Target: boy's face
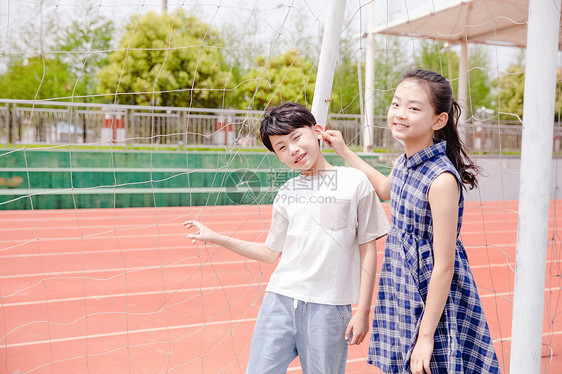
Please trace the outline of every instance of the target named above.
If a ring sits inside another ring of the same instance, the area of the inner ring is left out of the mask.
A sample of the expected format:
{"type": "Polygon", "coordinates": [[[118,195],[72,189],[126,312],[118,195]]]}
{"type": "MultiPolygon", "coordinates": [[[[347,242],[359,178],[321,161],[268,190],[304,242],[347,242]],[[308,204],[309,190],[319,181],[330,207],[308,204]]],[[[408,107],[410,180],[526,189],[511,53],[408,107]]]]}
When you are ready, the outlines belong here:
{"type": "Polygon", "coordinates": [[[321,165],[323,166],[319,142],[321,138],[320,133],[323,127],[317,124],[315,127],[307,126],[293,130],[292,132],[286,135],[271,135],[270,140],[276,154],[281,161],[289,167],[300,171],[304,174],[315,173],[321,165]]]}

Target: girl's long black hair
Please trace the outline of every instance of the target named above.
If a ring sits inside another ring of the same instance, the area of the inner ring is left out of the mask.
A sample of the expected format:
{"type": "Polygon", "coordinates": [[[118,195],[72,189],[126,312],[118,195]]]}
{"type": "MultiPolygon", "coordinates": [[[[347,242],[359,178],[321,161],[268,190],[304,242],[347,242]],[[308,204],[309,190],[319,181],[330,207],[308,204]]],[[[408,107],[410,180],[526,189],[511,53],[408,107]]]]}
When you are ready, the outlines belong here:
{"type": "Polygon", "coordinates": [[[477,175],[481,169],[467,156],[466,147],[459,137],[457,126],[461,113],[461,109],[458,103],[454,100],[451,86],[444,76],[432,71],[424,70],[412,70],[404,73],[401,77],[400,82],[407,80],[413,80],[422,83],[426,86],[430,101],[434,105],[436,115],[444,112],[448,114],[448,123],[441,129],[434,132],[434,138],[447,141],[446,154],[451,161],[461,177],[463,184],[469,185],[471,190],[478,186],[477,175]]]}

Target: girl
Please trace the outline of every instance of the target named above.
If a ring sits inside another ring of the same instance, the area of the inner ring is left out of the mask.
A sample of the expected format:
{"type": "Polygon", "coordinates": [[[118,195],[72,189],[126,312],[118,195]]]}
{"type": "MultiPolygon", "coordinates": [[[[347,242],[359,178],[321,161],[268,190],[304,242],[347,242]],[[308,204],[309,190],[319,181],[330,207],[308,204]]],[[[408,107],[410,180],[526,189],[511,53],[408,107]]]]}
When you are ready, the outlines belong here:
{"type": "Polygon", "coordinates": [[[415,70],[403,75],[394,95],[387,117],[392,136],[404,144],[406,153],[397,159],[391,175],[387,177],[372,168],[347,148],[339,131],[327,131],[323,133],[324,140],[349,163],[367,174],[377,193],[384,201],[390,198],[392,228],[388,234],[375,307],[368,361],[386,373],[499,373],[499,366],[483,311],[464,248],[458,237],[461,228],[463,208],[462,185],[477,186],[478,167],[468,158],[457,131],[457,122],[460,115],[460,106],[453,100],[451,87],[444,77],[431,71],[415,70]]]}

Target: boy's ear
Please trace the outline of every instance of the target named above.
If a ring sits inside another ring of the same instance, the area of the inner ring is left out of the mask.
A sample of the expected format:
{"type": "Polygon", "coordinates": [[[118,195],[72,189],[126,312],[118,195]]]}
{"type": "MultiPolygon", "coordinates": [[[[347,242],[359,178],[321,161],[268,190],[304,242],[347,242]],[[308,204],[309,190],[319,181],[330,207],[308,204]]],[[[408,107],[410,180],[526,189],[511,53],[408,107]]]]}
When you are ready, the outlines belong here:
{"type": "Polygon", "coordinates": [[[448,114],[444,112],[443,112],[438,115],[437,115],[434,123],[432,127],[433,130],[436,131],[442,129],[447,124],[448,120],[448,114]]]}
{"type": "Polygon", "coordinates": [[[319,139],[321,139],[322,138],[321,133],[322,131],[323,133],[324,129],[322,125],[316,124],[314,127],[314,129],[319,139]]]}

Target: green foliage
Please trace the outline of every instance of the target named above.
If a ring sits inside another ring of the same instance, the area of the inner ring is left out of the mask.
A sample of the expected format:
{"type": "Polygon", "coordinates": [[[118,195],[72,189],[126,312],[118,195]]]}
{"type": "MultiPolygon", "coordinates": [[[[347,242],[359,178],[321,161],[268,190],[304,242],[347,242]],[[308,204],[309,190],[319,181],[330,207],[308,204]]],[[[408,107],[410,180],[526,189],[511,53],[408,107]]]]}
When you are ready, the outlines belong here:
{"type": "MultiPolygon", "coordinates": [[[[42,0],[42,1],[33,1],[28,15],[23,14],[19,15],[23,18],[16,21],[22,25],[17,38],[12,37],[13,49],[20,52],[26,57],[33,57],[39,55],[45,55],[52,49],[57,49],[57,40],[59,36],[62,12],[56,12],[58,5],[53,3],[42,0]]],[[[49,53],[48,58],[55,57],[49,53]]]]}
{"type": "MultiPolygon", "coordinates": [[[[358,56],[354,56],[355,45],[356,43],[351,35],[343,35],[340,44],[340,60],[335,72],[332,90],[332,101],[330,107],[330,113],[360,114],[361,105],[360,100],[361,96],[359,91],[364,89],[363,84],[359,85],[358,69],[358,56]]],[[[359,64],[360,69],[362,64],[359,64]]]]}
{"type": "Polygon", "coordinates": [[[453,91],[457,98],[458,86],[459,58],[457,54],[445,46],[446,43],[423,40],[421,43],[421,53],[417,61],[419,68],[433,71],[442,75],[448,79],[452,86],[453,91]]]}
{"type": "MultiPolygon", "coordinates": [[[[523,121],[525,77],[525,68],[524,64],[525,56],[525,51],[522,49],[516,58],[516,61],[509,66],[506,71],[500,74],[499,78],[494,81],[497,91],[497,102],[494,108],[499,114],[501,120],[512,121],[523,121]]],[[[562,116],[562,69],[558,68],[557,72],[555,106],[555,121],[560,121],[562,116]]]]}
{"type": "MultiPolygon", "coordinates": [[[[363,56],[355,55],[354,41],[350,38],[342,39],[342,46],[340,50],[341,60],[335,74],[332,97],[333,99],[330,111],[334,113],[360,114],[360,97],[359,90],[365,91],[365,62],[356,63],[363,56]],[[358,72],[360,68],[362,81],[360,87],[358,72]]],[[[384,38],[384,44],[379,40],[377,44],[375,58],[375,114],[386,114],[392,98],[394,89],[398,83],[401,71],[406,64],[406,60],[398,38],[384,38]]]]}
{"type": "Polygon", "coordinates": [[[71,96],[73,80],[66,64],[51,51],[59,48],[56,41],[59,36],[60,15],[54,11],[55,6],[39,2],[31,6],[32,17],[29,21],[25,19],[25,15],[19,20],[22,25],[16,38],[12,37],[4,47],[13,52],[4,54],[0,57],[2,75],[0,75],[0,98],[11,99],[26,99],[24,100],[63,98],[71,96]]]}
{"type": "Polygon", "coordinates": [[[81,0],[78,11],[76,16],[66,28],[59,29],[55,11],[48,11],[49,7],[41,3],[37,6],[38,22],[26,24],[21,35],[20,46],[14,46],[15,51],[23,47],[24,55],[29,55],[30,51],[35,51],[36,55],[26,58],[22,57],[12,58],[8,61],[6,73],[0,77],[1,97],[13,99],[49,99],[58,98],[62,100],[74,96],[81,96],[80,101],[92,101],[88,98],[95,94],[95,71],[107,61],[103,54],[95,53],[100,50],[104,51],[109,49],[113,30],[112,23],[94,12],[95,5],[92,0],[81,0]],[[53,50],[60,50],[64,52],[55,56],[53,50]]]}
{"type": "Polygon", "coordinates": [[[377,41],[377,45],[375,67],[375,114],[386,115],[394,94],[395,89],[398,84],[400,76],[403,70],[407,65],[407,57],[404,53],[404,47],[398,38],[387,38],[383,44],[377,41]]]}
{"type": "Polygon", "coordinates": [[[556,95],[555,102],[555,121],[561,122],[562,118],[562,68],[558,68],[557,71],[556,95]]]}
{"type": "Polygon", "coordinates": [[[357,62],[352,60],[346,60],[336,68],[332,92],[332,101],[330,107],[330,113],[360,114],[361,107],[359,89],[364,90],[363,84],[359,87],[357,62]]]}
{"type": "Polygon", "coordinates": [[[498,88],[498,98],[499,102],[496,104],[494,109],[500,114],[500,119],[513,121],[517,119],[517,115],[522,121],[523,111],[524,83],[525,78],[524,67],[516,64],[511,64],[506,71],[507,72],[501,74],[499,78],[494,81],[494,85],[498,88]]]}
{"type": "Polygon", "coordinates": [[[27,100],[61,98],[70,96],[73,85],[73,78],[66,65],[58,59],[52,59],[40,56],[31,58],[26,61],[19,60],[9,65],[6,73],[0,77],[0,97],[8,99],[23,99],[27,100]]]}
{"type": "Polygon", "coordinates": [[[67,64],[74,78],[73,94],[81,97],[81,102],[100,101],[100,99],[95,97],[96,93],[96,75],[99,70],[108,64],[107,52],[111,47],[112,36],[114,32],[114,25],[110,20],[102,16],[97,12],[93,2],[87,0],[78,5],[77,17],[71,23],[63,32],[58,42],[60,45],[60,50],[71,53],[64,54],[62,58],[67,64]]]}
{"type": "Polygon", "coordinates": [[[490,78],[487,73],[488,67],[490,66],[489,57],[483,46],[479,45],[474,45],[469,50],[469,62],[468,97],[468,108],[472,108],[472,114],[469,110],[466,117],[475,116],[475,112],[478,108],[485,107],[490,108],[493,106],[492,101],[492,94],[490,78]]]}
{"type": "Polygon", "coordinates": [[[316,76],[312,63],[302,59],[297,50],[291,49],[280,55],[272,57],[268,60],[262,55],[256,61],[257,66],[250,70],[243,78],[243,82],[235,92],[244,101],[240,104],[240,108],[251,108],[255,110],[260,110],[289,101],[298,102],[310,108],[313,95],[316,76]]]}
{"type": "MultiPolygon", "coordinates": [[[[469,54],[468,69],[469,67],[467,92],[468,101],[467,105],[468,109],[467,117],[474,115],[472,109],[483,107],[492,107],[492,101],[490,80],[486,72],[489,66],[489,58],[485,49],[481,46],[472,46],[469,50],[469,54]]],[[[454,52],[447,48],[443,42],[421,41],[421,53],[417,60],[418,67],[422,69],[432,70],[441,74],[447,78],[451,83],[455,98],[458,98],[458,86],[459,56],[454,52]]]]}
{"type": "Polygon", "coordinates": [[[109,65],[101,70],[98,74],[100,92],[112,95],[112,99],[120,103],[147,105],[203,107],[222,107],[227,104],[224,92],[233,87],[231,76],[226,70],[221,50],[223,43],[217,31],[181,9],[167,15],[163,15],[149,12],[140,17],[134,15],[126,26],[126,31],[119,44],[118,49],[109,56],[109,65]]]}

